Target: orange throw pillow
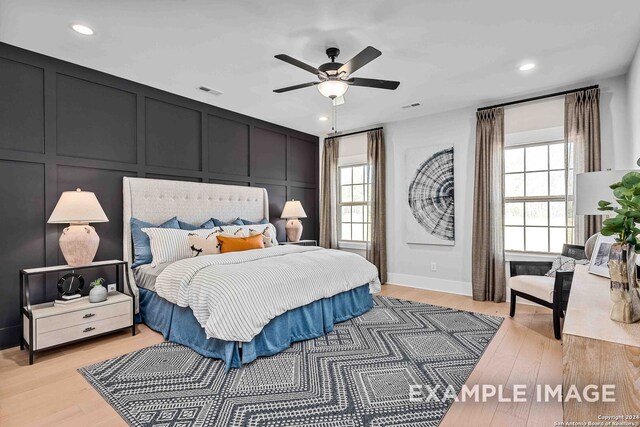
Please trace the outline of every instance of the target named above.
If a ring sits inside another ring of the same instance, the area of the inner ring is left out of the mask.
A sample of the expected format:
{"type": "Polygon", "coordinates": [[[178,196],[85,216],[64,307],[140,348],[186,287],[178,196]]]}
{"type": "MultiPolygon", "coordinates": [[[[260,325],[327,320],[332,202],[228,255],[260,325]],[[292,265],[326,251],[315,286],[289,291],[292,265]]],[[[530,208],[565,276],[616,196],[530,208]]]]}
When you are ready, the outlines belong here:
{"type": "Polygon", "coordinates": [[[218,241],[221,245],[221,253],[226,253],[231,252],[248,250],[253,249],[260,249],[265,247],[263,238],[262,234],[249,237],[233,237],[218,235],[217,237],[218,241]]]}

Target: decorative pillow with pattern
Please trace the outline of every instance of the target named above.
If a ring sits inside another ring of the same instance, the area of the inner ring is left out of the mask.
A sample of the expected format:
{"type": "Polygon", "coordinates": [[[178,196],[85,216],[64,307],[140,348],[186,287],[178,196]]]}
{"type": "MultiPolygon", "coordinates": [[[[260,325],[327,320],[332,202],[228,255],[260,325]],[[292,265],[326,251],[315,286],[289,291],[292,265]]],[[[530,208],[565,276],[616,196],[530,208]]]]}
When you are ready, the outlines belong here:
{"type": "Polygon", "coordinates": [[[263,234],[264,241],[266,247],[278,246],[276,234],[276,230],[273,224],[268,223],[266,224],[257,224],[241,226],[222,226],[221,228],[223,231],[233,235],[248,237],[252,235],[251,233],[258,234],[263,234]],[[268,233],[264,232],[268,229],[268,233]]]}
{"type": "Polygon", "coordinates": [[[206,236],[203,236],[192,233],[188,235],[188,238],[192,257],[207,255],[220,254],[220,250],[221,246],[217,238],[222,232],[220,229],[216,229],[206,236]]]}
{"type": "Polygon", "coordinates": [[[551,268],[544,276],[551,277],[555,277],[557,271],[575,271],[575,265],[585,265],[589,263],[589,260],[585,259],[581,260],[577,260],[573,258],[560,255],[555,258],[552,264],[551,268]]]}
{"type": "Polygon", "coordinates": [[[154,228],[144,228],[141,230],[149,236],[152,258],[151,266],[156,266],[161,263],[178,261],[192,256],[191,246],[189,236],[194,235],[206,237],[213,233],[213,229],[186,230],[176,229],[154,228]]]}

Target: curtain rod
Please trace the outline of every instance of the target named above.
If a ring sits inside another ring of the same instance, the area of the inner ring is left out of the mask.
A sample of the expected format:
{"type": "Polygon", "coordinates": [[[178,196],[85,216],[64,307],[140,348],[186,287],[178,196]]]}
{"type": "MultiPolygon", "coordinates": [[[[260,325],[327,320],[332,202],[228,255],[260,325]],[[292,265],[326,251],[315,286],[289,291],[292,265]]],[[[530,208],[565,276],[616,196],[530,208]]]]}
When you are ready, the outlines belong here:
{"type": "Polygon", "coordinates": [[[325,140],[328,139],[333,138],[350,136],[358,134],[365,133],[372,131],[384,129],[383,128],[382,126],[374,128],[373,128],[360,131],[352,132],[344,134],[336,134],[326,137],[325,140]]]}
{"type": "Polygon", "coordinates": [[[585,87],[562,91],[549,94],[532,97],[519,100],[515,101],[507,102],[490,106],[478,108],[477,111],[481,111],[495,108],[508,106],[549,98],[564,95],[575,92],[590,90],[599,88],[599,85],[592,85],[585,87]]]}

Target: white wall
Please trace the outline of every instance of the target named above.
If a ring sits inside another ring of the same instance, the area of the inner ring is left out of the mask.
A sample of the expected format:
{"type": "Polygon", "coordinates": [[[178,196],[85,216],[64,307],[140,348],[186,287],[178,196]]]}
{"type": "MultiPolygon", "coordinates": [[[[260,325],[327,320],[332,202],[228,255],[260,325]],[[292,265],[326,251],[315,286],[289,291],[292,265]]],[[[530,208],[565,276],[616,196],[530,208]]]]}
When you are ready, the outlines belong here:
{"type": "Polygon", "coordinates": [[[387,245],[389,278],[388,283],[402,284],[463,294],[471,294],[471,244],[473,189],[473,177],[475,134],[475,108],[467,108],[459,110],[391,123],[385,125],[387,197],[387,245]],[[440,146],[450,144],[454,146],[455,196],[456,219],[455,226],[455,246],[418,245],[404,243],[403,209],[407,198],[405,185],[404,156],[406,149],[423,146],[440,146]],[[431,262],[436,262],[437,271],[431,272],[431,262]]]}
{"type": "MultiPolygon", "coordinates": [[[[384,124],[387,160],[387,240],[389,283],[400,284],[461,294],[471,295],[471,246],[475,140],[475,107],[458,110],[384,124]],[[403,211],[406,201],[405,186],[404,153],[409,148],[424,146],[439,146],[451,143],[454,147],[456,229],[455,246],[415,245],[404,243],[403,211]],[[431,262],[436,262],[437,271],[431,271],[431,262]]],[[[600,81],[601,99],[602,165],[604,169],[611,168],[631,168],[636,160],[629,155],[629,125],[627,106],[627,89],[625,76],[600,81]]]]}
{"type": "Polygon", "coordinates": [[[630,128],[630,135],[631,145],[634,155],[633,157],[637,159],[640,155],[640,45],[639,45],[633,59],[628,73],[626,82],[628,87],[628,104],[630,128]]]}

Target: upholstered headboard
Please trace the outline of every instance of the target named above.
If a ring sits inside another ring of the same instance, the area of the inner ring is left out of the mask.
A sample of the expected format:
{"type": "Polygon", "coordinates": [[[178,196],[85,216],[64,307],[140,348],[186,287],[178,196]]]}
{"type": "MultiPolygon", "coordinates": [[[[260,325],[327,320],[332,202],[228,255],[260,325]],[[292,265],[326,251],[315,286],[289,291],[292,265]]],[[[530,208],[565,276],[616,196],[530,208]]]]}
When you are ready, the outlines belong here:
{"type": "MultiPolygon", "coordinates": [[[[201,224],[214,217],[224,221],[230,221],[238,217],[253,221],[258,221],[269,216],[269,207],[267,191],[262,188],[163,180],[123,177],[123,259],[131,264],[133,257],[130,221],[132,217],[155,224],[159,224],[175,216],[182,221],[197,225],[201,224]]],[[[130,273],[132,288],[138,293],[133,274],[130,273]]]]}

